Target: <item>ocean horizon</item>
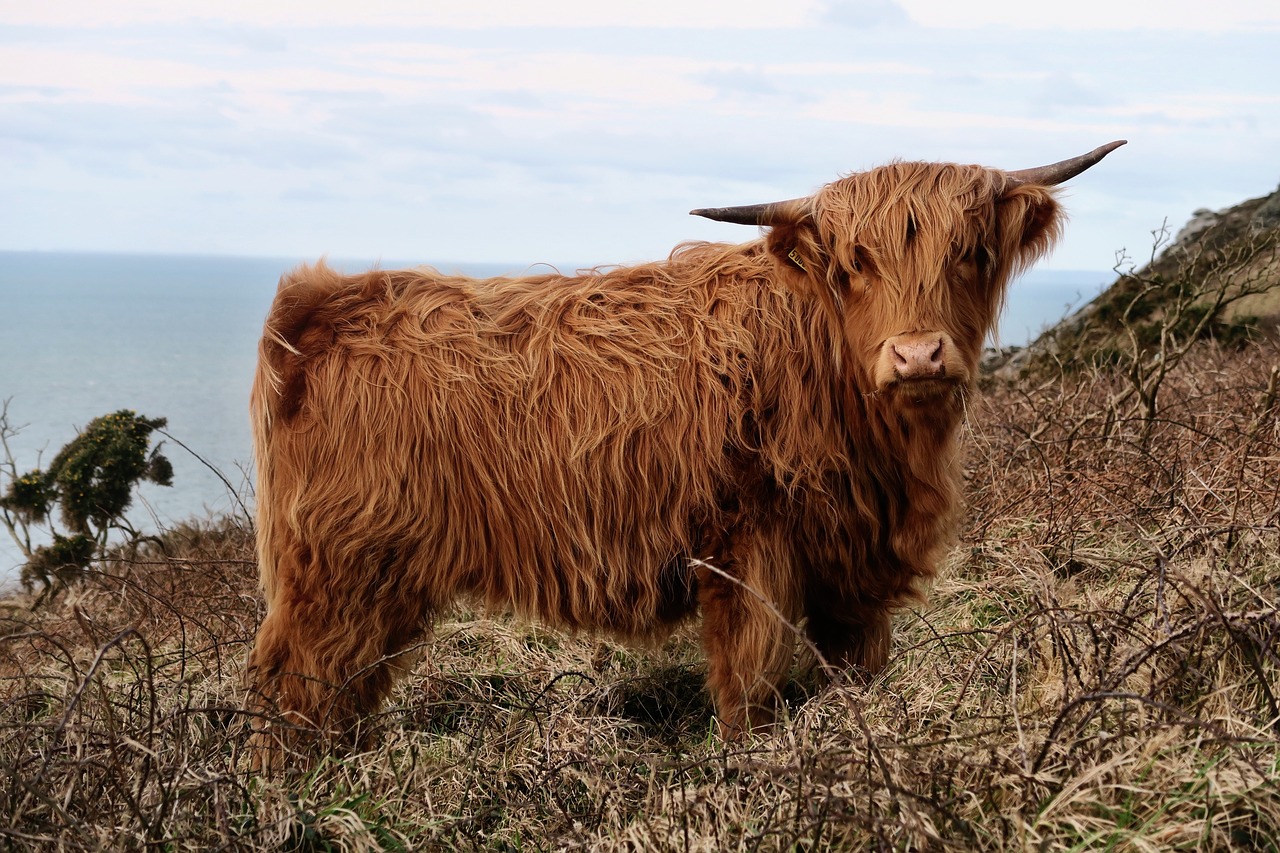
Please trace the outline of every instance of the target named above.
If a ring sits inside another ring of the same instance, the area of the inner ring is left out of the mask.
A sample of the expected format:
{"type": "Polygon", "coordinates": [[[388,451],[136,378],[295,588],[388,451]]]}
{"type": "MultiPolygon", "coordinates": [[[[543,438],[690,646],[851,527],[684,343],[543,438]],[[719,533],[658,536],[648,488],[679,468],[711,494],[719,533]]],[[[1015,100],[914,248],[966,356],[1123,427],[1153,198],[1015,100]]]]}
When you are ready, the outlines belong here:
{"type": "MultiPolygon", "coordinates": [[[[312,258],[0,251],[0,401],[8,401],[9,423],[22,429],[9,443],[20,474],[46,462],[92,418],[122,409],[167,419],[165,453],[174,464],[173,488],[144,484],[128,515],[134,523],[156,530],[193,517],[210,517],[251,507],[251,450],[247,403],[261,325],[281,274],[312,258]]],[[[1001,344],[1022,344],[1093,296],[1115,277],[1110,271],[1032,270],[1012,287],[1000,323],[1001,344]]],[[[329,264],[348,272],[426,264],[446,272],[485,276],[547,271],[552,265],[374,259],[327,258],[329,264]]],[[[6,532],[0,532],[0,588],[14,583],[23,559],[6,532]]],[[[554,267],[568,272],[586,266],[567,264],[554,267]]]]}

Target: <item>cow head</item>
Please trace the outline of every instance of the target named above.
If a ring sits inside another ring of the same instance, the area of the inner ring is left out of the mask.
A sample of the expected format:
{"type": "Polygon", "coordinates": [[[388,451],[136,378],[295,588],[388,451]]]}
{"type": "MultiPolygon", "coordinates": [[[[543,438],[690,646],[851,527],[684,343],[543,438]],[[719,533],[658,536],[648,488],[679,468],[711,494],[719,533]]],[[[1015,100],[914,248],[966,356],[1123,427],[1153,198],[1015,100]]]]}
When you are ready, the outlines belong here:
{"type": "Polygon", "coordinates": [[[1041,168],[1010,172],[956,164],[896,163],[843,178],[800,200],[743,207],[696,210],[692,213],[723,221],[770,226],[765,242],[788,282],[820,299],[841,325],[845,355],[861,389],[919,405],[941,399],[973,380],[984,341],[995,325],[1009,279],[1047,252],[1059,234],[1064,215],[1050,188],[1085,170],[1124,142],[1115,142],[1082,156],[1041,168]]]}

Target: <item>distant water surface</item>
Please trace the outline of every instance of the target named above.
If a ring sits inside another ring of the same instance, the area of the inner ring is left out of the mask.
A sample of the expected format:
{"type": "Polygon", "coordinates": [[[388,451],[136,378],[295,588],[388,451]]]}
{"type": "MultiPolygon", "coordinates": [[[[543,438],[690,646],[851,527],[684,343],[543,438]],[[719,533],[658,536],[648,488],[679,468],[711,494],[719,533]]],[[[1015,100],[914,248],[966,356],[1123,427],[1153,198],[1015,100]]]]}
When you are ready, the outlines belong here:
{"type": "MultiPolygon", "coordinates": [[[[251,455],[247,402],[260,328],[279,276],[301,259],[104,254],[0,252],[0,400],[9,399],[9,421],[24,428],[11,445],[22,472],[47,461],[93,417],[128,407],[150,417],[167,417],[168,431],[219,470],[239,493],[233,495],[218,476],[185,450],[167,442],[165,451],[175,466],[174,488],[145,485],[130,518],[164,525],[196,515],[223,513],[252,502],[245,475],[251,455]]],[[[1033,271],[1011,289],[1000,330],[1002,344],[1023,344],[1069,308],[1093,297],[1110,278],[1103,272],[1033,271]]],[[[441,270],[481,276],[523,272],[512,265],[431,262],[441,270]]],[[[0,586],[15,577],[22,557],[0,529],[0,586]]],[[[352,272],[370,268],[374,261],[333,259],[333,266],[352,272]]],[[[384,269],[419,263],[381,261],[384,269]]]]}

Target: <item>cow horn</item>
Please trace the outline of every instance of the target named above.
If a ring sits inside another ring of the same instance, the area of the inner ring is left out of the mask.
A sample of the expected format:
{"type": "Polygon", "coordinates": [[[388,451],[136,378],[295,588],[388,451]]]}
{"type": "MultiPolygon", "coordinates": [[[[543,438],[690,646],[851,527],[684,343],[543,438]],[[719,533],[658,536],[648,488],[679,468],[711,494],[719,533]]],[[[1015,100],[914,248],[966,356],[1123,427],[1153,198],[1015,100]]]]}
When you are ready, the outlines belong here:
{"type": "Polygon", "coordinates": [[[1100,161],[1113,150],[1127,143],[1127,140],[1117,140],[1097,148],[1086,154],[1049,165],[1033,168],[1006,172],[1007,177],[1017,184],[1036,184],[1044,186],[1055,186],[1083,172],[1100,161]]]}
{"type": "Polygon", "coordinates": [[[807,197],[778,202],[730,207],[697,209],[690,211],[690,215],[696,215],[718,221],[749,225],[768,226],[797,220],[809,212],[811,200],[807,197]]]}

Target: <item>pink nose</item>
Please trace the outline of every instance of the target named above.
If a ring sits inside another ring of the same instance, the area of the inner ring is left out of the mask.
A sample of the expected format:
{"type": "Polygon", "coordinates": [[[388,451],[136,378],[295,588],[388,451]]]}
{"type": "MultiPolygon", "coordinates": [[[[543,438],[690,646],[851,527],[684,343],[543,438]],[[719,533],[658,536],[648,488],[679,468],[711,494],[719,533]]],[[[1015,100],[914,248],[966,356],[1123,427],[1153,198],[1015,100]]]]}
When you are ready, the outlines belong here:
{"type": "Polygon", "coordinates": [[[887,342],[889,347],[894,370],[899,377],[904,380],[938,378],[944,375],[946,354],[942,337],[936,334],[923,336],[913,335],[899,336],[887,342]]]}

